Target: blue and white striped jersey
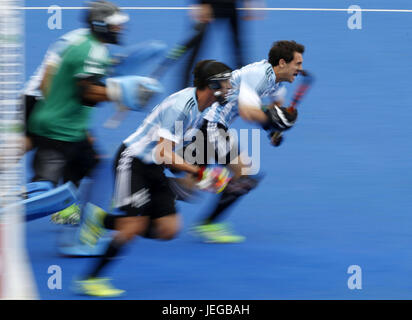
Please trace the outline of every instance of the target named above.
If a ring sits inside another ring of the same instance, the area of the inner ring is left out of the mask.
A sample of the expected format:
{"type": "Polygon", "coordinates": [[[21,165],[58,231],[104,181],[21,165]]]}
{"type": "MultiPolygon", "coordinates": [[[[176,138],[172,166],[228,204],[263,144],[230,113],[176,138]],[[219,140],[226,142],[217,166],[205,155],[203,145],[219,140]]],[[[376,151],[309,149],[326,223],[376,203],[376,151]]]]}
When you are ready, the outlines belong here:
{"type": "Polygon", "coordinates": [[[270,63],[266,60],[262,60],[245,66],[232,72],[231,81],[232,88],[229,94],[228,102],[225,106],[215,103],[203,113],[204,118],[211,122],[217,122],[222,124],[228,128],[230,125],[239,114],[238,109],[238,100],[240,87],[241,83],[244,83],[254,90],[261,99],[276,101],[284,95],[285,89],[278,83],[276,83],[276,76],[270,63]]]}
{"type": "Polygon", "coordinates": [[[174,142],[176,148],[183,145],[184,140],[191,139],[193,133],[199,125],[198,123],[203,120],[202,113],[199,111],[196,96],[196,88],[190,87],[173,94],[168,97],[156,106],[134,133],[122,142],[127,146],[131,156],[136,157],[146,163],[156,163],[155,158],[155,148],[161,137],[174,142]]]}

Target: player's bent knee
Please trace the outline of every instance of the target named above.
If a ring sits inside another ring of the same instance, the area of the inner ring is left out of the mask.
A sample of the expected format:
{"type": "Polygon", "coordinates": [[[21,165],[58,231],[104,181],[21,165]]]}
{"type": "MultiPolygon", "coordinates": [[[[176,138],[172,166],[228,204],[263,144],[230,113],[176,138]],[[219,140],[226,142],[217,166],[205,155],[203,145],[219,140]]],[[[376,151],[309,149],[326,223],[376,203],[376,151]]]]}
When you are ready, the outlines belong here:
{"type": "Polygon", "coordinates": [[[159,239],[164,240],[171,240],[175,238],[179,232],[180,228],[178,225],[169,225],[165,226],[166,225],[157,228],[157,234],[159,239]]]}
{"type": "Polygon", "coordinates": [[[179,217],[176,213],[172,215],[156,219],[155,221],[157,237],[158,239],[167,240],[171,240],[175,238],[179,232],[181,228],[181,222],[179,217]]]}
{"type": "Polygon", "coordinates": [[[175,228],[168,228],[159,232],[159,239],[166,240],[171,240],[175,238],[177,236],[179,229],[175,228]]]}
{"type": "Polygon", "coordinates": [[[147,217],[143,217],[139,216],[141,217],[128,217],[120,218],[116,225],[117,230],[126,241],[131,241],[134,237],[142,234],[146,229],[148,225],[148,219],[147,217]]]}

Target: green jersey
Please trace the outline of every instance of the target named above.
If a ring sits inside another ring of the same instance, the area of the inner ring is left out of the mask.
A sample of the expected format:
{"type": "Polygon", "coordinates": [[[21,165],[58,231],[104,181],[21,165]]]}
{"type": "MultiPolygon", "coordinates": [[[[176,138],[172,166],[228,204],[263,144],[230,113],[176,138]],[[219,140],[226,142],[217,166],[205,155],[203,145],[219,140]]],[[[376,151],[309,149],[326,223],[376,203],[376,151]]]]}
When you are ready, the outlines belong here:
{"type": "Polygon", "coordinates": [[[103,77],[110,63],[109,53],[107,47],[88,32],[74,40],[64,51],[61,56],[61,60],[56,73],[52,79],[47,98],[39,102],[30,117],[29,122],[29,131],[34,134],[56,140],[67,141],[80,141],[85,139],[91,113],[92,107],[83,106],[78,81],[92,76],[103,77]]]}

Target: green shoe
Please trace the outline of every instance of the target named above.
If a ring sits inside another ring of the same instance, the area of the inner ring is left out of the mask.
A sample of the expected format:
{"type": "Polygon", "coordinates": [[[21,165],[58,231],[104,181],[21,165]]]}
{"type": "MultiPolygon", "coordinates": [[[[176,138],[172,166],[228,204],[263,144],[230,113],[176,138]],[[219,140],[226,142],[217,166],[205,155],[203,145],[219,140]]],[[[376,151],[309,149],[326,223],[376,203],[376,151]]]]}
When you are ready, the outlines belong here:
{"type": "Polygon", "coordinates": [[[80,207],[76,204],[72,204],[72,205],[58,212],[54,213],[51,217],[51,222],[55,224],[65,224],[78,225],[80,222],[80,211],[81,213],[80,207]]]}
{"type": "Polygon", "coordinates": [[[97,242],[100,237],[104,234],[105,230],[103,223],[105,217],[107,213],[99,207],[88,202],[84,210],[84,220],[80,227],[79,234],[79,239],[81,243],[86,244],[90,246],[94,246],[97,242]]]}
{"type": "Polygon", "coordinates": [[[90,278],[85,280],[78,280],[74,282],[74,291],[78,294],[80,294],[92,296],[106,298],[114,297],[118,297],[124,294],[126,292],[123,290],[114,288],[110,283],[110,280],[105,278],[90,278]]]}
{"type": "Polygon", "coordinates": [[[244,241],[245,237],[238,235],[233,234],[230,230],[225,224],[221,223],[215,223],[211,224],[204,224],[195,226],[192,230],[192,232],[203,240],[203,242],[210,243],[239,243],[244,241]]]}

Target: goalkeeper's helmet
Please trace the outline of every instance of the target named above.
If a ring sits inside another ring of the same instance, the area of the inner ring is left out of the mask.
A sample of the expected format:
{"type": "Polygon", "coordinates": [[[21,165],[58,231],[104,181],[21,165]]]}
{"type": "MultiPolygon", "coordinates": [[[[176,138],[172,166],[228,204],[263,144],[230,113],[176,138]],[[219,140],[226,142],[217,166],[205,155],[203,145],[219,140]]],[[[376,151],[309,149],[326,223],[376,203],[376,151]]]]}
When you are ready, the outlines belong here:
{"type": "Polygon", "coordinates": [[[227,102],[227,98],[228,94],[224,92],[221,81],[225,81],[230,79],[232,70],[226,65],[220,62],[213,60],[204,60],[199,62],[196,66],[194,70],[194,86],[200,89],[207,87],[214,91],[214,94],[217,100],[221,105],[225,105],[227,102]]]}
{"type": "Polygon", "coordinates": [[[89,2],[90,8],[87,13],[86,21],[89,25],[92,32],[98,39],[106,43],[119,44],[119,32],[111,30],[111,26],[117,26],[121,25],[125,23],[129,20],[129,16],[125,13],[120,11],[120,8],[114,4],[108,1],[102,0],[89,2]]]}

